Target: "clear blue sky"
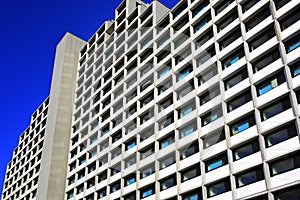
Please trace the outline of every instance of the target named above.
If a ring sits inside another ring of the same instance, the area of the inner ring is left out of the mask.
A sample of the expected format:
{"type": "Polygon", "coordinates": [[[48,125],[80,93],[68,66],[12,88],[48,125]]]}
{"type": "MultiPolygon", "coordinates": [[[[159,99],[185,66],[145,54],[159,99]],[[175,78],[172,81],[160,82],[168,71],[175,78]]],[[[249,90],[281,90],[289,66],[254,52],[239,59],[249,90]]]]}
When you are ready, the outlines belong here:
{"type": "MultiPolygon", "coordinates": [[[[1,129],[0,150],[0,194],[1,196],[6,166],[11,158],[13,150],[17,145],[19,136],[29,124],[31,114],[49,94],[50,83],[52,72],[56,44],[61,38],[68,31],[86,40],[92,35],[105,20],[114,19],[114,10],[122,0],[103,1],[105,0],[92,0],[88,1],[78,0],[50,0],[46,1],[36,0],[0,0],[0,67],[1,71],[0,76],[0,108],[1,116],[0,125],[1,129]]],[[[162,0],[160,1],[169,7],[174,6],[179,0],[162,0]]],[[[151,0],[147,0],[145,2],[151,2],[151,0]]]]}

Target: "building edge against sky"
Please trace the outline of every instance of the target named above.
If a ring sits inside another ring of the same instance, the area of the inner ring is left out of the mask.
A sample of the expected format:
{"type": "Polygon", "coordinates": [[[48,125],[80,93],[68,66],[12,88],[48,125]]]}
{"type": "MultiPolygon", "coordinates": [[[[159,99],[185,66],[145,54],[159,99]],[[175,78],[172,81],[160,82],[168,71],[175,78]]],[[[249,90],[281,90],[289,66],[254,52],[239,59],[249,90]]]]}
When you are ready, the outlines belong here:
{"type": "Polygon", "coordinates": [[[49,110],[45,132],[45,141],[42,159],[41,162],[41,170],[39,180],[41,184],[38,188],[37,199],[44,199],[51,200],[63,198],[65,192],[64,190],[65,186],[64,181],[66,177],[68,151],[70,138],[72,118],[73,108],[73,103],[76,81],[78,58],[78,53],[85,43],[86,42],[67,32],[66,34],[57,46],[52,81],[50,93],[49,110]]]}
{"type": "Polygon", "coordinates": [[[79,51],[86,42],[70,33],[66,33],[57,45],[54,67],[50,92],[49,96],[33,114],[31,118],[31,122],[28,128],[20,135],[19,145],[15,148],[12,160],[8,165],[5,178],[5,182],[3,190],[2,199],[32,199],[35,197],[38,199],[63,199],[65,194],[64,188],[65,184],[67,159],[71,128],[72,115],[74,91],[76,79],[79,51]]]}
{"type": "MultiPolygon", "coordinates": [[[[300,4],[299,0],[242,0],[234,1],[182,0],[170,11],[158,1],[147,4],[137,0],[125,0],[116,8],[115,20],[105,22],[83,47],[72,62],[76,68],[79,60],[76,82],[72,71],[72,91],[75,86],[74,105],[68,105],[67,111],[71,114],[73,109],[73,118],[65,119],[66,99],[73,101],[73,96],[65,98],[57,88],[51,89],[50,100],[42,104],[41,110],[49,110],[45,131],[43,152],[47,152],[47,156],[37,156],[38,160],[42,160],[40,167],[34,165],[35,169],[40,169],[40,179],[45,179],[45,184],[37,187],[37,199],[105,200],[168,199],[191,200],[242,199],[277,200],[295,197],[299,198],[300,190],[299,136],[300,70],[300,4]],[[61,121],[70,125],[67,127],[60,126],[61,121]],[[48,127],[48,121],[53,125],[48,127]]],[[[17,195],[6,191],[15,185],[15,181],[4,188],[5,200],[14,195],[15,199],[20,199],[17,195]]],[[[59,71],[52,81],[65,78],[66,73],[59,71]]],[[[62,66],[63,59],[57,54],[55,66],[62,66]]],[[[57,52],[64,52],[65,45],[61,45],[57,52]]],[[[67,91],[69,81],[62,84],[67,91]]],[[[84,43],[79,40],[78,48],[84,43]]]]}

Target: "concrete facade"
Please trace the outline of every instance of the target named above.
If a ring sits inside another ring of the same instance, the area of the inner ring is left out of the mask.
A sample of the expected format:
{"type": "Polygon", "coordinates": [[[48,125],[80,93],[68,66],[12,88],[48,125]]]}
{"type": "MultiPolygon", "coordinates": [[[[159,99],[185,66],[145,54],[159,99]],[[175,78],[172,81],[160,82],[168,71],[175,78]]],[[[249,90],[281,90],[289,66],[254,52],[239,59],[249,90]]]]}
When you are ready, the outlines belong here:
{"type": "Polygon", "coordinates": [[[33,114],[31,124],[27,130],[21,136],[20,142],[13,156],[12,162],[8,164],[7,173],[3,192],[2,199],[47,199],[56,200],[63,199],[65,193],[64,184],[66,177],[66,171],[69,142],[71,129],[73,100],[75,88],[76,75],[79,51],[86,42],[67,32],[57,46],[53,74],[49,98],[47,98],[37,111],[33,114]],[[33,146],[29,143],[25,142],[27,134],[34,134],[36,139],[40,142],[42,147],[38,148],[39,156],[31,155],[33,146]],[[32,167],[28,168],[27,165],[31,161],[27,159],[38,159],[32,163],[36,170],[33,175],[30,171],[32,167]],[[22,148],[26,149],[27,154],[21,153],[22,148]],[[18,162],[22,157],[24,162],[18,162]]]}
{"type": "Polygon", "coordinates": [[[74,131],[71,136],[65,199],[81,200],[106,199],[114,200],[155,199],[204,200],[255,199],[284,199],[299,198],[300,179],[299,164],[294,163],[299,157],[299,91],[300,41],[299,0],[285,0],[279,1],[265,0],[257,1],[253,0],[233,1],[183,0],[170,10],[156,0],[149,4],[132,1],[123,1],[116,10],[114,20],[104,23],[81,51],[77,80],[73,123],[74,131]]]}
{"type": "Polygon", "coordinates": [[[50,97],[38,113],[48,109],[44,140],[43,154],[38,159],[37,175],[39,184],[21,197],[17,196],[24,185],[21,181],[17,189],[13,186],[18,183],[18,153],[23,147],[19,147],[9,165],[3,199],[15,199],[116,200],[159,200],[228,200],[245,199],[274,200],[300,198],[300,119],[300,11],[300,0],[215,0],[181,0],[171,10],[158,1],[147,4],[138,0],[125,0],[116,8],[114,20],[106,21],[86,43],[67,35],[58,46],[50,97]]]}

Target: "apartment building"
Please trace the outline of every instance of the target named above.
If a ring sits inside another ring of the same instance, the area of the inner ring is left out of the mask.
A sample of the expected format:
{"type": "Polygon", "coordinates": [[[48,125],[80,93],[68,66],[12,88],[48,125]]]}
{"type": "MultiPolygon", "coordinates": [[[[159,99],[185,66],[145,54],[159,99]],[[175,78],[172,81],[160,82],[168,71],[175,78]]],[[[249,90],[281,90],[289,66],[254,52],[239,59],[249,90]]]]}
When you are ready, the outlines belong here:
{"type": "Polygon", "coordinates": [[[104,23],[81,50],[77,76],[73,123],[73,130],[70,143],[65,199],[91,200],[98,199],[122,200],[145,199],[172,199],[186,200],[207,199],[211,200],[246,199],[300,199],[299,136],[300,70],[300,0],[182,0],[170,10],[158,1],[147,4],[137,0],[125,0],[116,8],[115,19],[104,23]]]}
{"type": "Polygon", "coordinates": [[[40,166],[43,148],[44,145],[45,129],[47,118],[49,103],[49,96],[31,116],[31,123],[21,135],[20,137],[18,146],[14,149],[12,160],[8,163],[4,186],[3,190],[2,199],[19,199],[22,195],[29,199],[36,197],[38,184],[38,175],[39,175],[41,166],[40,166]]]}
{"type": "Polygon", "coordinates": [[[123,0],[115,11],[115,19],[103,23],[93,36],[86,43],[68,33],[58,46],[50,95],[32,116],[31,124],[20,137],[20,142],[14,153],[12,160],[8,165],[2,199],[6,199],[127,200],[153,199],[178,200],[223,200],[236,199],[267,200],[300,199],[300,193],[300,109],[300,0],[181,0],[171,10],[158,1],[147,4],[140,0],[123,0]]]}
{"type": "Polygon", "coordinates": [[[40,199],[55,200],[64,198],[65,192],[65,188],[66,171],[68,151],[71,129],[72,109],[76,78],[79,51],[86,42],[67,32],[57,45],[50,95],[46,99],[32,115],[30,124],[26,130],[21,134],[18,145],[13,152],[12,160],[8,163],[2,195],[2,200],[19,200],[40,199]]]}

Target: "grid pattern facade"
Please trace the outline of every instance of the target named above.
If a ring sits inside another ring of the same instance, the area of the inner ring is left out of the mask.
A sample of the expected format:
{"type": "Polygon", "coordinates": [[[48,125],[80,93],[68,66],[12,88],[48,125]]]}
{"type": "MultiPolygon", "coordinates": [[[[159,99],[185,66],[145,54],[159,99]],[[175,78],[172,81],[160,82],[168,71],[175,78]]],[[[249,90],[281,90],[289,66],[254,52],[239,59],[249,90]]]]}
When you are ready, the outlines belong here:
{"type": "Polygon", "coordinates": [[[241,1],[223,0],[212,1],[204,0],[182,0],[171,11],[157,1],[147,4],[137,1],[123,1],[116,10],[116,19],[104,23],[81,51],[80,55],[74,108],[73,127],[70,144],[69,166],[66,184],[66,199],[83,199],[87,200],[100,199],[180,199],[288,199],[294,196],[299,198],[300,179],[299,144],[300,56],[300,2],[296,0],[245,0],[241,1]]]}
{"type": "Polygon", "coordinates": [[[12,160],[8,163],[7,168],[4,185],[2,197],[3,200],[22,199],[35,199],[37,192],[41,160],[43,150],[46,122],[47,118],[49,101],[49,96],[39,107],[32,115],[31,120],[30,126],[22,133],[20,137],[18,146],[14,149],[12,160]]]}

